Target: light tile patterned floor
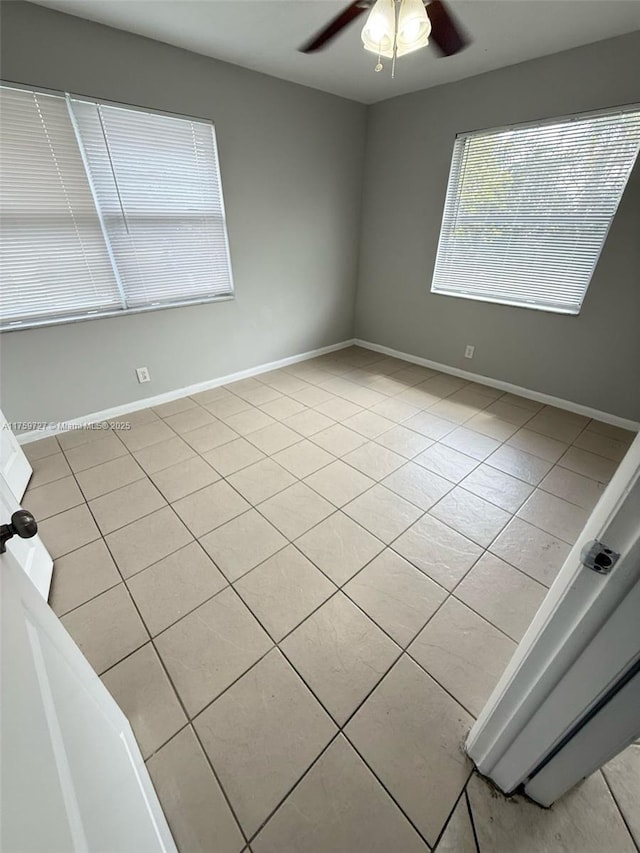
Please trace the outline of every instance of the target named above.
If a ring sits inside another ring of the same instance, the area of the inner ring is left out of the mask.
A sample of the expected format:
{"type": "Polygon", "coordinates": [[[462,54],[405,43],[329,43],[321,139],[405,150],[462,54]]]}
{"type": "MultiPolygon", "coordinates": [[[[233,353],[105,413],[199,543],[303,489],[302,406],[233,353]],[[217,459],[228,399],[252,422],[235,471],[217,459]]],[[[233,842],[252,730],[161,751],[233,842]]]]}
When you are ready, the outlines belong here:
{"type": "Polygon", "coordinates": [[[631,439],[630,433],[510,394],[358,348],[348,349],[116,419],[132,428],[75,431],[25,446],[35,471],[23,504],[37,515],[44,540],[55,559],[51,605],[129,717],[181,852],[240,853],[321,853],[476,853],[630,851],[640,839],[633,789],[640,749],[634,746],[548,811],[496,796],[471,770],[460,746],[631,439]]]}

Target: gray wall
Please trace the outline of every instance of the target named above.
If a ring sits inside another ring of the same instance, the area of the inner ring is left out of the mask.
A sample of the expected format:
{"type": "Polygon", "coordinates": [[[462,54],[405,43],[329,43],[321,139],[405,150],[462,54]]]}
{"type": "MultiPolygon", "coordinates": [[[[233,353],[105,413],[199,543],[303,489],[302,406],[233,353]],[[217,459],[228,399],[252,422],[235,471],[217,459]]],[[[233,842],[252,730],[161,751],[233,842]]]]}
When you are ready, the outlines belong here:
{"type": "Polygon", "coordinates": [[[640,101],[640,33],[636,33],[383,102],[369,110],[363,209],[360,272],[356,313],[356,337],[623,416],[640,420],[640,162],[636,164],[579,315],[569,316],[430,294],[430,289],[454,139],[458,132],[556,116],[640,101]],[[473,361],[463,359],[465,343],[477,346],[473,361]]]}
{"type": "Polygon", "coordinates": [[[4,334],[0,338],[2,392],[0,406],[9,420],[54,420],[82,415],[344,340],[352,336],[357,268],[357,253],[366,108],[362,105],[30,4],[2,2],[2,79],[69,91],[142,106],[214,119],[217,133],[236,293],[236,300],[4,334]],[[133,368],[148,365],[153,380],[147,385],[138,385],[133,368]]]}
{"type": "Polygon", "coordinates": [[[4,334],[0,337],[1,407],[9,420],[53,420],[76,417],[350,338],[354,332],[362,338],[627,417],[640,419],[640,165],[635,169],[578,318],[432,295],[429,291],[454,138],[456,132],[640,101],[640,79],[637,74],[640,34],[629,35],[367,107],[27,3],[2,2],[2,73],[3,79],[214,119],[216,123],[236,291],[235,301],[4,334]],[[135,380],[134,367],[148,365],[153,381],[141,387],[135,380]],[[461,357],[466,343],[477,346],[473,362],[461,357]],[[358,234],[361,230],[358,280],[358,234]]]}

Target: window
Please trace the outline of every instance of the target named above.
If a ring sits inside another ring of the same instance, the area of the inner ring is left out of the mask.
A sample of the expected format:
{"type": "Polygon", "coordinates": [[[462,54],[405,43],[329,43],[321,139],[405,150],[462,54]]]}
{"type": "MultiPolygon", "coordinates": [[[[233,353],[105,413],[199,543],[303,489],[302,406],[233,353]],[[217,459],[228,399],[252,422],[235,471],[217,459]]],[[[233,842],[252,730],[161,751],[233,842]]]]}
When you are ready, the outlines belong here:
{"type": "Polygon", "coordinates": [[[572,314],[578,314],[608,232],[637,155],[640,141],[640,110],[636,108],[528,125],[462,134],[456,138],[431,291],[435,293],[572,314]]]}
{"type": "Polygon", "coordinates": [[[2,269],[1,328],[5,330],[212,300],[232,295],[233,290],[223,202],[213,124],[205,121],[150,112],[63,95],[2,86],[0,92],[2,123],[0,138],[0,197],[2,269]]]}

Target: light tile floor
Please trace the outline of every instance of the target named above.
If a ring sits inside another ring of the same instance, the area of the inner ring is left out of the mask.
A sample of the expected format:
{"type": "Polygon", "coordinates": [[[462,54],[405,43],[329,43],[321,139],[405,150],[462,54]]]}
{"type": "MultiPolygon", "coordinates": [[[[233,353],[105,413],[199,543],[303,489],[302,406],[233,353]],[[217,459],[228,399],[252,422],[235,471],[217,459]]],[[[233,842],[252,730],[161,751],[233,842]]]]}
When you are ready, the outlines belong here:
{"type": "Polygon", "coordinates": [[[620,429],[363,349],[351,348],[116,419],[132,427],[75,431],[25,446],[35,471],[23,504],[38,517],[43,538],[55,559],[51,605],[130,719],[181,853],[287,853],[411,853],[436,848],[439,853],[632,852],[640,840],[638,800],[639,747],[632,747],[546,812],[518,798],[504,800],[473,774],[460,746],[633,436],[620,429]]]}

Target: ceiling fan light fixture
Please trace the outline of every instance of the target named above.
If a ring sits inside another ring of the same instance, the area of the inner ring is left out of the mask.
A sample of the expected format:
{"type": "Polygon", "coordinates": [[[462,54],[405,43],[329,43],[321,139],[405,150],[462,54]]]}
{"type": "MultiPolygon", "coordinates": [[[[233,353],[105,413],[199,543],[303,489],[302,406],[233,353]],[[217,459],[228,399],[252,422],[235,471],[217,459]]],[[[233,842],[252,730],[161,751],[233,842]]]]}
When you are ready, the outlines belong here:
{"type": "Polygon", "coordinates": [[[361,36],[364,48],[372,53],[389,58],[394,57],[394,50],[396,31],[396,16],[394,0],[376,0],[363,28],[361,36]]]}
{"type": "Polygon", "coordinates": [[[398,18],[396,42],[396,55],[400,57],[424,47],[428,45],[431,31],[431,24],[423,0],[401,0],[398,18]]]}

